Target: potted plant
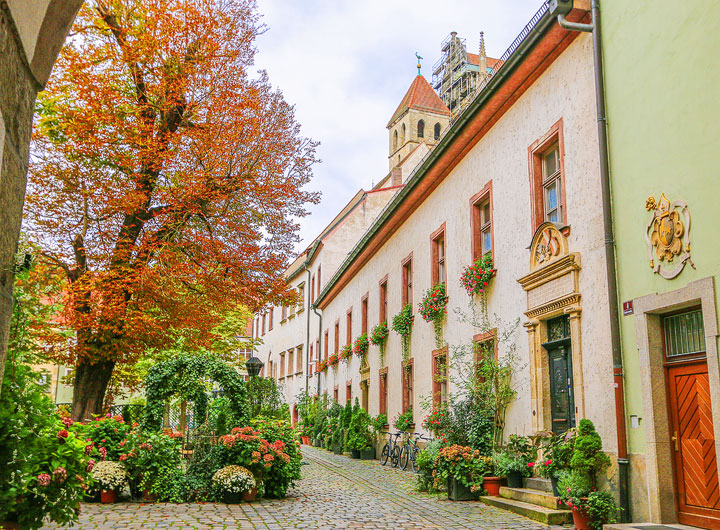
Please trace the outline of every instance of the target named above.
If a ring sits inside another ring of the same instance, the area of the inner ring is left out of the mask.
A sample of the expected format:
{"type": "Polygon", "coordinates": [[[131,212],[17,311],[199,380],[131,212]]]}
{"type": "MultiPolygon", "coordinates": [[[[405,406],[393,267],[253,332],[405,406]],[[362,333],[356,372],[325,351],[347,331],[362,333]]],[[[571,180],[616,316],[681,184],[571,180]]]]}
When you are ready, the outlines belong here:
{"type": "Polygon", "coordinates": [[[367,334],[363,333],[356,339],[353,345],[353,354],[357,356],[362,358],[367,354],[369,347],[369,340],[367,334]]]}
{"type": "Polygon", "coordinates": [[[558,485],[558,476],[561,471],[570,470],[570,461],[572,457],[575,439],[576,429],[572,429],[568,431],[551,437],[543,452],[543,459],[537,467],[540,475],[551,480],[552,490],[555,497],[559,496],[558,485]]]}
{"type": "Polygon", "coordinates": [[[384,364],[384,356],[386,341],[389,334],[388,326],[386,320],[377,324],[372,330],[371,335],[369,339],[371,343],[378,346],[380,351],[380,365],[383,366],[384,364]]]}
{"type": "Polygon", "coordinates": [[[368,413],[357,405],[357,398],[356,401],[356,409],[354,409],[350,425],[348,431],[348,446],[351,451],[352,458],[362,458],[362,452],[371,449],[373,454],[368,459],[374,458],[374,447],[372,447],[373,436],[370,430],[371,423],[371,419],[368,413]]]}
{"type": "Polygon", "coordinates": [[[257,482],[253,474],[247,469],[241,466],[235,465],[230,465],[222,468],[215,472],[212,478],[213,486],[223,495],[223,501],[227,504],[238,504],[241,500],[248,501],[255,500],[257,493],[257,482]]]}
{"type": "Polygon", "coordinates": [[[442,324],[445,318],[447,311],[447,300],[445,285],[444,283],[438,283],[426,291],[419,305],[419,313],[426,322],[432,322],[434,328],[436,347],[443,348],[443,333],[442,324]]]}
{"type": "Polygon", "coordinates": [[[393,330],[401,336],[402,344],[402,351],[403,361],[408,361],[410,354],[410,336],[412,329],[414,317],[412,313],[412,307],[410,304],[406,304],[397,315],[393,316],[393,330]]]}
{"type": "Polygon", "coordinates": [[[460,279],[461,284],[470,296],[482,293],[488,287],[491,280],[495,275],[497,271],[493,267],[492,255],[488,253],[477,259],[472,265],[465,267],[460,279]]]}
{"type": "Polygon", "coordinates": [[[393,424],[395,428],[400,431],[407,432],[414,426],[413,413],[412,406],[404,412],[398,415],[395,419],[393,424]]]}
{"type": "Polygon", "coordinates": [[[95,464],[92,470],[92,476],[99,486],[101,493],[101,503],[112,503],[116,502],[120,491],[122,491],[128,480],[128,474],[126,468],[121,462],[111,461],[102,461],[95,464]]]}
{"type": "Polygon", "coordinates": [[[434,485],[437,489],[443,482],[447,482],[448,498],[453,501],[474,500],[484,487],[484,480],[492,468],[492,459],[481,455],[478,450],[474,450],[470,447],[455,444],[440,449],[435,460],[435,478],[434,485]]]}
{"type": "Polygon", "coordinates": [[[513,434],[509,436],[505,449],[497,452],[493,456],[496,471],[498,475],[507,477],[508,486],[514,488],[522,488],[522,478],[532,475],[538,450],[530,438],[525,437],[513,434]]]}

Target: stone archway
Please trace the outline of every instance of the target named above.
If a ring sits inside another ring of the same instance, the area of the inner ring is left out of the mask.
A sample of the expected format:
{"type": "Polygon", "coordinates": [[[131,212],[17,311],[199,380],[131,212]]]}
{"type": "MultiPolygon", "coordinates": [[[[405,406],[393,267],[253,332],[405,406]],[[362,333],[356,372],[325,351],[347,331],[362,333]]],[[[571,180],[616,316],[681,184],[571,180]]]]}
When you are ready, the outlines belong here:
{"type": "Polygon", "coordinates": [[[230,366],[218,359],[206,356],[194,356],[183,354],[157,364],[150,369],[145,384],[147,402],[143,424],[144,429],[161,429],[165,403],[170,396],[179,395],[194,402],[197,417],[204,417],[207,404],[207,397],[204,385],[205,379],[208,378],[220,384],[230,402],[232,411],[237,421],[244,423],[249,419],[249,409],[245,384],[240,374],[230,366]]]}

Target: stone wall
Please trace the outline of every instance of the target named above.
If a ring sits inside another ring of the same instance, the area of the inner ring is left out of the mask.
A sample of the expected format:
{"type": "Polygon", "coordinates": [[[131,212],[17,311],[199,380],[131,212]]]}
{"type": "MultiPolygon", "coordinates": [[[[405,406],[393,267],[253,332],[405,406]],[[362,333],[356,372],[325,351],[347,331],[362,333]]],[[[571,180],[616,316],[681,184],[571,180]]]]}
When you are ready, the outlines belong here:
{"type": "Polygon", "coordinates": [[[31,3],[23,0],[0,0],[0,385],[2,381],[12,306],[13,260],[19,235],[25,191],[34,104],[37,94],[47,80],[58,53],[82,0],[45,0],[31,3]]]}

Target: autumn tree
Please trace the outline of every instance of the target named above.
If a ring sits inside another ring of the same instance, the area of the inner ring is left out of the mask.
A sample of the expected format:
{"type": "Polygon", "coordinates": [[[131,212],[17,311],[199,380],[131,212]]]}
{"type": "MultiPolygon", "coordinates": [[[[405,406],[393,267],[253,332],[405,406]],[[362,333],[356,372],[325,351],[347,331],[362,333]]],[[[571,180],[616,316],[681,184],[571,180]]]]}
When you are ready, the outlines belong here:
{"type": "MultiPolygon", "coordinates": [[[[213,342],[219,313],[242,305],[253,311],[268,301],[278,301],[288,296],[281,273],[297,239],[297,218],[307,215],[306,204],[318,201],[317,195],[302,190],[312,175],[316,143],[302,136],[292,108],[270,84],[265,73],[252,71],[255,39],[262,30],[253,0],[92,0],[84,4],[47,88],[39,97],[25,225],[46,260],[62,270],[66,279],[61,321],[75,331],[73,342],[56,341],[55,359],[76,366],[72,414],[77,420],[101,412],[104,394],[117,364],[132,364],[147,348],[161,348],[182,332],[197,346],[213,342]]],[[[54,344],[50,331],[45,340],[54,344]]]]}

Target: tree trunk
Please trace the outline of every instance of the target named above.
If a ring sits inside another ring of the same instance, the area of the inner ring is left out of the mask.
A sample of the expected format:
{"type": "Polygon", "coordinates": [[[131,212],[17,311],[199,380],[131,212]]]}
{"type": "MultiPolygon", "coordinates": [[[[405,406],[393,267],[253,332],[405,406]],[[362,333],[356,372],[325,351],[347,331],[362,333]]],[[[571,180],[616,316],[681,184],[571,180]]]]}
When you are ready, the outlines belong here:
{"type": "Polygon", "coordinates": [[[72,407],[71,418],[76,421],[91,419],[96,415],[102,414],[105,393],[115,365],[115,361],[104,361],[93,364],[82,360],[76,367],[72,407]]]}

